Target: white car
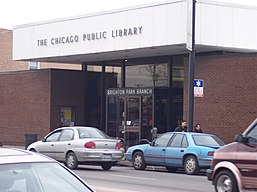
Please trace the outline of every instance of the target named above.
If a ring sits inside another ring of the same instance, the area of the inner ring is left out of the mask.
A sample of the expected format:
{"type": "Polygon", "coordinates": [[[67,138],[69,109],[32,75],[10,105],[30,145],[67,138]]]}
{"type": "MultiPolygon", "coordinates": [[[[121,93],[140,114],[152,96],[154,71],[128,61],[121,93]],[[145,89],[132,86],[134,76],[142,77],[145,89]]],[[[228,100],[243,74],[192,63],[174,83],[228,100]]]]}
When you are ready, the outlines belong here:
{"type": "Polygon", "coordinates": [[[50,158],[43,155],[30,152],[25,150],[19,149],[6,148],[0,147],[0,191],[3,192],[54,192],[58,191],[65,192],[94,192],[94,190],[84,181],[78,176],[69,169],[60,163],[50,158]]]}
{"type": "Polygon", "coordinates": [[[79,164],[87,164],[100,165],[104,170],[108,170],[120,160],[122,159],[124,153],[120,149],[121,146],[119,140],[113,139],[109,137],[97,128],[89,127],[73,126],[75,127],[64,127],[56,129],[51,132],[40,141],[35,142],[28,146],[27,149],[28,150],[44,154],[58,161],[65,163],[68,168],[72,169],[76,169],[79,164]]]}

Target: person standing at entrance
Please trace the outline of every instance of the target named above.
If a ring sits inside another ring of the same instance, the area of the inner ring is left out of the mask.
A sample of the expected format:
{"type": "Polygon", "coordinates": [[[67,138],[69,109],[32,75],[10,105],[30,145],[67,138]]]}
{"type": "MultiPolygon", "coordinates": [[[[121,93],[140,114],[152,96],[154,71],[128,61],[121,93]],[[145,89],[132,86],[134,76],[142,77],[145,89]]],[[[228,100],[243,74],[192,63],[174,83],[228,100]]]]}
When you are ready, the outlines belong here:
{"type": "Polygon", "coordinates": [[[196,124],[194,127],[194,132],[201,133],[203,133],[202,128],[201,130],[200,124],[196,124]]]}
{"type": "Polygon", "coordinates": [[[180,125],[176,127],[174,131],[177,132],[187,132],[187,121],[183,119],[180,124],[180,125]]]}

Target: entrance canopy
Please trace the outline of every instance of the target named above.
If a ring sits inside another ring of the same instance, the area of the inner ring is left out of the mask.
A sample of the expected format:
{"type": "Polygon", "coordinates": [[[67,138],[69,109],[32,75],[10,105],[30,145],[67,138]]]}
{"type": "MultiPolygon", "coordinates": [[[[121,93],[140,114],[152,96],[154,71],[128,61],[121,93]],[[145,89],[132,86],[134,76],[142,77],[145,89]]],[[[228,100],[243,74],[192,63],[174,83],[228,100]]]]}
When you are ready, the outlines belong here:
{"type": "MultiPolygon", "coordinates": [[[[188,32],[189,32],[191,10],[187,0],[170,0],[162,2],[99,13],[30,24],[15,27],[13,33],[13,60],[47,62],[72,63],[87,63],[118,60],[125,59],[166,55],[185,54],[189,52],[186,48],[188,32]]],[[[256,52],[257,48],[257,27],[256,23],[257,13],[257,8],[203,0],[198,0],[196,4],[196,52],[222,51],[241,52],[256,52]]]]}

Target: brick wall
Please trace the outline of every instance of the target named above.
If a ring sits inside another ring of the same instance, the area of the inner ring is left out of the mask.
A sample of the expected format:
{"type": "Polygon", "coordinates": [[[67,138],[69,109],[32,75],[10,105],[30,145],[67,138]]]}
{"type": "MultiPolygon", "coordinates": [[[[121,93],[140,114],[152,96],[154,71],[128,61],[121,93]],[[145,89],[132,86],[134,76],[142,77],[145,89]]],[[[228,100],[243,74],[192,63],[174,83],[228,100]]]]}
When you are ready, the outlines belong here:
{"type": "Polygon", "coordinates": [[[49,130],[50,114],[50,75],[49,71],[45,70],[40,72],[36,71],[29,71],[6,73],[0,75],[0,123],[0,140],[5,144],[9,144],[18,145],[23,144],[24,140],[24,133],[37,133],[40,137],[44,134],[49,130]]]}
{"type": "MultiPolygon", "coordinates": [[[[200,123],[204,131],[204,132],[213,133],[219,136],[226,143],[233,141],[235,135],[243,132],[248,125],[257,117],[257,72],[257,55],[226,55],[204,56],[196,56],[195,73],[195,79],[204,79],[204,98],[194,98],[194,124],[200,123]]],[[[187,96],[188,91],[187,88],[187,81],[185,81],[184,104],[184,114],[187,118],[187,103],[188,105],[187,96]]],[[[188,61],[185,61],[185,77],[188,76],[187,71],[188,61]]]]}

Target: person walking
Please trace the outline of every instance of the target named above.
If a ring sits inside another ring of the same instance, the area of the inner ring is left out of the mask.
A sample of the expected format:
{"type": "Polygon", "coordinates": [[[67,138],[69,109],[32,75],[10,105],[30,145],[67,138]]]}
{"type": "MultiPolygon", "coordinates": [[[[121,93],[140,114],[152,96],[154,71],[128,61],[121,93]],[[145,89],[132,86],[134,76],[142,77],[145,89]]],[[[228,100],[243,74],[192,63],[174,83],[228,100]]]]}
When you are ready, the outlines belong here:
{"type": "Polygon", "coordinates": [[[187,132],[187,121],[183,119],[180,124],[180,125],[177,126],[174,131],[177,132],[187,132]]]}
{"type": "Polygon", "coordinates": [[[194,127],[194,132],[201,133],[203,133],[202,128],[201,130],[200,124],[196,124],[194,127]]]}

